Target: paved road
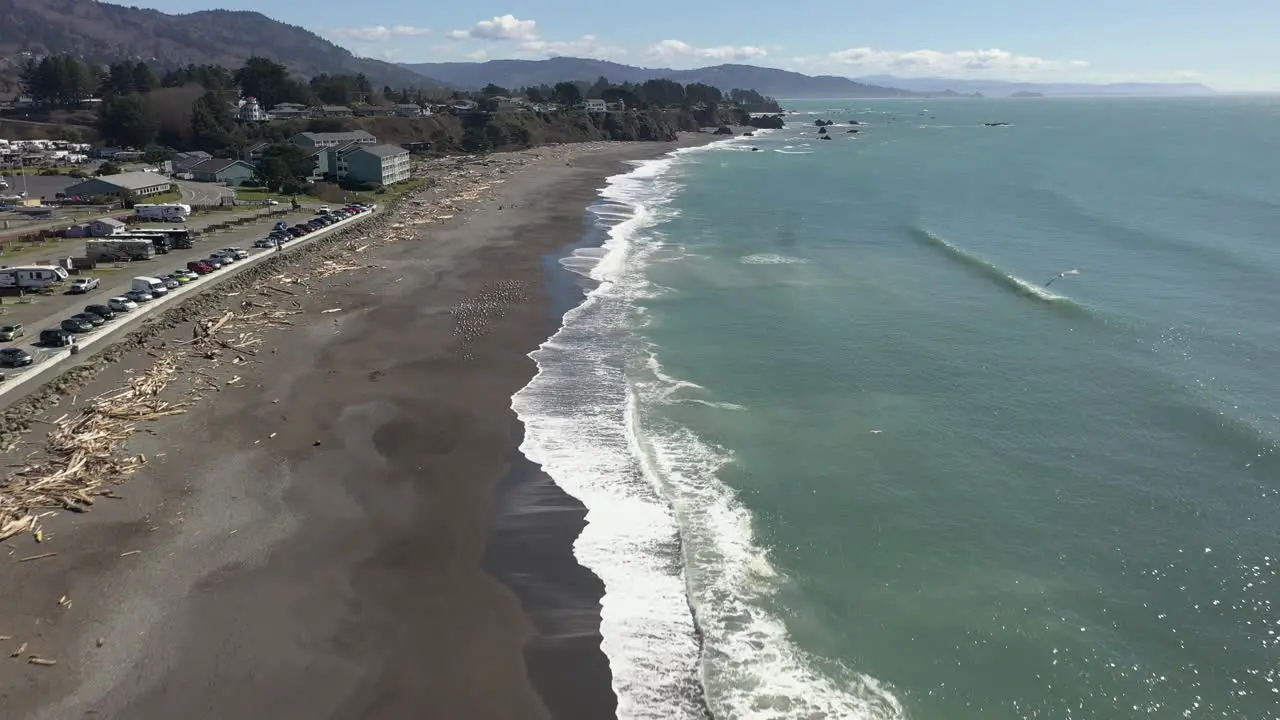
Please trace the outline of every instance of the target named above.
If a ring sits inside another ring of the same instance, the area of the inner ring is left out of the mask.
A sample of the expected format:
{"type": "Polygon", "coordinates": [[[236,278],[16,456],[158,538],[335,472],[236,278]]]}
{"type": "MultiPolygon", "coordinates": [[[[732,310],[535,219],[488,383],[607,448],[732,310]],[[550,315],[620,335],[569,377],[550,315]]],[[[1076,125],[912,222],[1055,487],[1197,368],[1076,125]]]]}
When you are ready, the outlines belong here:
{"type": "Polygon", "coordinates": [[[234,192],[229,188],[220,185],[209,183],[203,183],[181,180],[174,180],[180,191],[184,202],[191,205],[213,205],[220,204],[223,197],[234,198],[234,192]]]}

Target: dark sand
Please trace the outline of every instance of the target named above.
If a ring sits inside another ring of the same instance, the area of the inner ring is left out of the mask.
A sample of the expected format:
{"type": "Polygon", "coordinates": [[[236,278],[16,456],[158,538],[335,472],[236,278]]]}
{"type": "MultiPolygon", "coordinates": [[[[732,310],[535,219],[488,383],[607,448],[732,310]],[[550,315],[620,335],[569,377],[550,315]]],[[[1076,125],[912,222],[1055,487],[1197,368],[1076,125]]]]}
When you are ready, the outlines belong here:
{"type": "MultiPolygon", "coordinates": [[[[90,514],[48,517],[42,545],[23,535],[0,544],[0,635],[13,637],[0,643],[0,715],[6,719],[95,717],[143,720],[258,718],[609,718],[616,711],[607,662],[599,648],[599,581],[571,556],[585,513],[516,451],[520,434],[509,401],[535,370],[526,354],[555,329],[545,306],[544,256],[581,236],[584,211],[607,176],[626,170],[621,161],[660,155],[674,145],[632,143],[541,149],[535,162],[503,172],[495,197],[412,239],[369,250],[359,259],[382,267],[319,280],[297,327],[265,333],[259,362],[223,370],[243,378],[188,413],[148,424],[128,448],[152,456],[151,464],[120,489],[125,500],[99,502],[90,514]],[[469,299],[490,306],[484,333],[467,342],[457,333],[452,308],[469,299]],[[7,657],[21,644],[59,664],[44,668],[7,657]],[[53,551],[57,557],[21,564],[17,558],[53,551]]],[[[148,359],[139,351],[103,375],[84,395],[108,390],[148,359]]],[[[186,326],[170,332],[171,341],[191,336],[186,326]]]]}

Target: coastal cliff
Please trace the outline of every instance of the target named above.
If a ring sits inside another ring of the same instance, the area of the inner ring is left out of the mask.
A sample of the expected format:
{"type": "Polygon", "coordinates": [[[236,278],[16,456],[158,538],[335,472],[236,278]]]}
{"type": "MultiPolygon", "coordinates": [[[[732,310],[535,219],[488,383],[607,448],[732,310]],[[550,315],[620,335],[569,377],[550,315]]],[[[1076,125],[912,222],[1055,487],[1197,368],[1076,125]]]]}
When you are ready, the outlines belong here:
{"type": "Polygon", "coordinates": [[[429,143],[429,151],[439,153],[521,149],[549,144],[583,142],[599,140],[628,141],[672,141],[679,133],[724,125],[746,125],[750,119],[746,112],[735,109],[715,108],[711,109],[650,109],[600,113],[588,113],[578,110],[553,113],[513,112],[475,113],[467,115],[439,115],[423,118],[361,118],[358,124],[385,142],[398,144],[429,143]]]}

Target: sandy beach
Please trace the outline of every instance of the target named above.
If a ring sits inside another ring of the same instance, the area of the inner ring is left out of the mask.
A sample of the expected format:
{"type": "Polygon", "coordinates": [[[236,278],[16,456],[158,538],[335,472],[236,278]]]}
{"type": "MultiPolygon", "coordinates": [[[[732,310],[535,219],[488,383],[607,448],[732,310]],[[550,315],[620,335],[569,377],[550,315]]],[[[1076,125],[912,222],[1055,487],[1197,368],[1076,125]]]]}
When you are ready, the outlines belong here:
{"type": "MultiPolygon", "coordinates": [[[[39,457],[50,425],[89,399],[154,371],[157,358],[177,358],[158,397],[182,412],[139,423],[121,452],[146,455],[146,464],[87,513],[60,512],[40,519],[41,542],[27,532],[0,543],[0,692],[3,715],[14,720],[92,717],[167,720],[174,718],[606,718],[615,715],[608,665],[599,648],[599,582],[571,556],[584,511],[517,451],[520,430],[509,399],[535,372],[527,354],[555,329],[547,309],[545,257],[582,236],[584,211],[608,176],[627,170],[623,161],[657,157],[675,143],[596,143],[552,147],[436,165],[443,182],[329,249],[280,259],[265,281],[230,283],[204,296],[197,309],[204,319],[234,316],[212,343],[192,344],[195,318],[169,321],[57,406],[46,409],[5,459],[10,471],[39,457]]],[[[685,145],[711,140],[696,134],[685,145]]]]}

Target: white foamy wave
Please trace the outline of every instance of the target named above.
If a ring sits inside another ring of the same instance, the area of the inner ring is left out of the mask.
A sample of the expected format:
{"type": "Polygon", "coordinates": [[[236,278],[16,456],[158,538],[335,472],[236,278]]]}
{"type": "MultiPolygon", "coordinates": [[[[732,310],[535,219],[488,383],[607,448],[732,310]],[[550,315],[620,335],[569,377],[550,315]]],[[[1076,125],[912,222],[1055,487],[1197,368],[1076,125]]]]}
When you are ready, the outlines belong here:
{"type": "Polygon", "coordinates": [[[739,258],[739,262],[743,264],[754,265],[776,265],[799,264],[805,264],[809,262],[807,259],[776,254],[753,254],[739,258]]]}
{"type": "Polygon", "coordinates": [[[609,659],[620,720],[692,720],[705,718],[704,701],[720,720],[752,718],[900,718],[898,700],[870,679],[806,654],[792,643],[781,619],[765,610],[764,601],[779,580],[764,550],[755,545],[750,515],[716,473],[731,456],[650,411],[667,400],[713,403],[703,398],[675,397],[677,393],[706,394],[705,387],[670,376],[635,328],[644,321],[636,300],[657,291],[645,280],[644,269],[662,249],[662,234],[654,227],[673,215],[664,207],[680,186],[668,175],[679,156],[716,147],[709,145],[639,165],[634,172],[611,179],[602,196],[634,208],[631,216],[609,229],[603,255],[579,254],[580,270],[598,282],[581,305],[566,314],[561,329],[532,355],[539,374],[512,399],[513,407],[525,426],[524,455],[541,465],[560,486],[587,506],[587,526],[574,545],[576,558],[603,580],[601,647],[609,659]]]}
{"type": "Polygon", "coordinates": [[[774,149],[774,152],[782,154],[792,154],[796,155],[813,154],[814,151],[810,150],[798,150],[778,149],[774,149]]]}
{"type": "Polygon", "coordinates": [[[1044,300],[1051,301],[1064,301],[1071,299],[1067,297],[1053,292],[1043,286],[1028,281],[1011,274],[1006,274],[1007,278],[1021,289],[1044,300]]]}

